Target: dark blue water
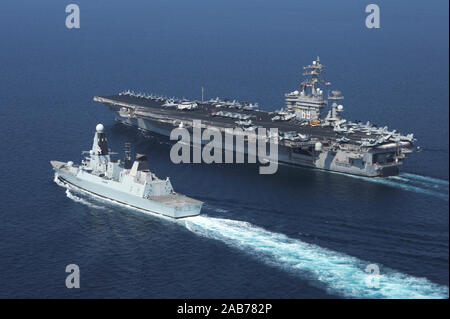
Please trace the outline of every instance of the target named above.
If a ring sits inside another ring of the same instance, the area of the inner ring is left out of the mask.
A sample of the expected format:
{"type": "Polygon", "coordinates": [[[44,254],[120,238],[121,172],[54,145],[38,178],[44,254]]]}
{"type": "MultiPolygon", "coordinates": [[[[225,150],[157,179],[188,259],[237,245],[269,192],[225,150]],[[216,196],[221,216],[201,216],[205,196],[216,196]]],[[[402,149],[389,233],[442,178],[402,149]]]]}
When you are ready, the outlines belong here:
{"type": "Polygon", "coordinates": [[[377,1],[381,9],[381,29],[365,29],[365,2],[235,1],[79,1],[81,12],[81,30],[68,30],[64,26],[66,1],[3,1],[0,5],[0,120],[1,124],[0,297],[167,297],[182,298],[217,297],[332,298],[351,297],[447,297],[449,284],[448,171],[449,158],[448,7],[448,1],[377,1]],[[237,165],[174,165],[170,160],[168,139],[141,135],[134,130],[114,124],[113,116],[105,107],[92,101],[93,96],[131,89],[199,99],[201,86],[205,86],[207,98],[218,96],[256,102],[269,111],[283,106],[283,93],[297,88],[302,67],[318,54],[328,67],[327,78],[345,94],[345,117],[370,121],[409,133],[413,131],[424,151],[410,157],[397,178],[376,180],[281,166],[276,176],[258,175],[258,166],[237,165]],[[176,222],[120,207],[65,189],[54,183],[49,160],[81,160],[80,151],[90,148],[94,126],[104,122],[112,149],[121,152],[124,141],[132,141],[135,151],[148,154],[152,170],[160,177],[170,176],[176,190],[204,201],[204,216],[176,222]],[[65,267],[73,262],[81,268],[81,290],[65,288],[65,267]],[[379,289],[366,288],[364,268],[371,263],[379,265],[382,275],[379,289]]]}

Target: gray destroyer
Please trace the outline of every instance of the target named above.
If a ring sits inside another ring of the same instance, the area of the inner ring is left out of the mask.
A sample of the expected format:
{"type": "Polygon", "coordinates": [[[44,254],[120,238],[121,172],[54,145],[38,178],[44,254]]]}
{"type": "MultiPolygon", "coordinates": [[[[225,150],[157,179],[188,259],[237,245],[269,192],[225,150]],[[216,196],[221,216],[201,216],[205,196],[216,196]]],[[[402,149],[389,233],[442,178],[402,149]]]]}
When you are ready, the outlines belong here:
{"type": "Polygon", "coordinates": [[[107,141],[102,124],[97,124],[96,131],[92,147],[80,165],[70,162],[50,161],[56,174],[56,178],[65,183],[97,196],[149,212],[163,215],[174,218],[178,218],[199,215],[203,203],[199,201],[174,192],[169,177],[163,180],[158,178],[148,169],[146,155],[137,154],[135,162],[131,163],[129,144],[127,148],[124,163],[119,160],[112,160],[108,148],[107,141]]]}
{"type": "MultiPolygon", "coordinates": [[[[285,94],[285,107],[277,111],[271,112],[259,110],[257,104],[219,99],[203,100],[203,87],[201,101],[171,98],[127,91],[112,96],[95,96],[94,101],[106,104],[116,115],[116,120],[124,124],[137,127],[142,130],[169,136],[173,128],[182,127],[192,130],[195,120],[201,120],[203,128],[214,128],[222,132],[230,128],[241,128],[246,132],[253,132],[258,128],[278,128],[278,134],[275,138],[278,145],[278,161],[284,163],[370,177],[397,175],[402,164],[407,155],[417,150],[413,134],[403,135],[395,130],[390,130],[386,127],[378,127],[369,122],[364,123],[348,121],[341,116],[344,109],[342,103],[343,97],[340,91],[328,89],[325,97],[324,88],[331,84],[323,78],[324,67],[318,58],[304,68],[305,80],[300,84],[299,89],[285,94]],[[330,103],[330,108],[325,110],[330,103]]],[[[248,154],[248,147],[242,150],[232,149],[248,154]]],[[[273,139],[274,135],[266,138],[273,139]]]]}

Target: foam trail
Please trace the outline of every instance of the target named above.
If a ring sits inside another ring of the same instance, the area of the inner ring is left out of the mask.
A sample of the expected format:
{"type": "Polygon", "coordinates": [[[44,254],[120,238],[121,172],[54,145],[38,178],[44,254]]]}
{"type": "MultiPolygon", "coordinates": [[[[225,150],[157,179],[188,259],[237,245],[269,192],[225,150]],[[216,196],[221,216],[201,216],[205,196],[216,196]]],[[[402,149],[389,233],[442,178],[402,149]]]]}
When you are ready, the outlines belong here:
{"type": "MultiPolygon", "coordinates": [[[[343,174],[344,175],[354,178],[391,187],[397,188],[408,191],[424,194],[440,198],[448,201],[449,199],[448,189],[446,190],[441,187],[434,187],[438,184],[424,184],[408,178],[404,175],[399,176],[383,177],[369,177],[353,175],[343,174]]],[[[336,174],[342,174],[341,172],[336,174]]]]}
{"type": "Polygon", "coordinates": [[[75,201],[83,204],[92,208],[106,210],[106,208],[105,207],[96,205],[86,200],[71,193],[69,189],[66,189],[66,196],[71,199],[75,201]]]}
{"type": "Polygon", "coordinates": [[[431,183],[447,186],[448,188],[449,184],[449,181],[436,178],[435,178],[424,176],[408,173],[403,173],[399,176],[403,176],[412,179],[419,180],[431,183]]]}
{"type": "Polygon", "coordinates": [[[369,263],[348,255],[322,248],[316,245],[306,243],[296,239],[292,239],[282,234],[274,233],[246,222],[202,216],[185,218],[185,227],[195,233],[205,237],[220,240],[229,245],[234,246],[251,253],[263,259],[267,263],[278,266],[293,272],[305,279],[318,284],[331,293],[347,297],[366,298],[448,298],[449,294],[448,287],[436,284],[425,278],[414,277],[390,269],[382,268],[379,277],[379,288],[368,288],[366,283],[370,275],[364,271],[369,263]]]}
{"type": "Polygon", "coordinates": [[[409,185],[415,185],[422,188],[433,190],[440,193],[444,194],[448,194],[448,185],[446,186],[442,184],[434,183],[416,179],[410,179],[403,176],[391,176],[393,177],[389,177],[389,179],[397,180],[401,182],[405,183],[409,185]]]}
{"type": "Polygon", "coordinates": [[[389,178],[397,180],[407,183],[411,182],[410,181],[410,180],[406,178],[398,176],[392,176],[389,178]]]}
{"type": "Polygon", "coordinates": [[[415,185],[401,181],[397,181],[394,177],[382,178],[375,177],[373,178],[369,178],[369,181],[380,184],[405,190],[428,195],[440,198],[446,200],[450,199],[449,198],[448,194],[443,193],[426,187],[422,187],[416,184],[415,185]]]}
{"type": "MultiPolygon", "coordinates": [[[[367,288],[366,283],[368,275],[364,270],[369,263],[348,255],[336,252],[303,242],[297,239],[292,239],[282,234],[274,233],[246,222],[200,216],[186,218],[177,222],[185,225],[190,231],[206,237],[216,239],[261,256],[265,261],[295,272],[304,278],[321,284],[330,292],[348,297],[371,298],[448,298],[449,293],[448,287],[435,284],[424,278],[419,278],[410,276],[384,268],[379,278],[380,284],[380,289],[367,288]]],[[[107,209],[104,207],[95,205],[71,193],[70,189],[78,190],[61,182],[55,173],[55,182],[59,185],[66,188],[66,196],[73,200],[97,209],[107,209]]],[[[165,219],[175,221],[168,217],[143,211],[86,193],[93,198],[165,219]]]]}
{"type": "Polygon", "coordinates": [[[229,210],[218,208],[214,210],[215,212],[222,213],[227,213],[228,211],[229,210]]]}
{"type": "Polygon", "coordinates": [[[449,201],[449,196],[448,191],[443,190],[438,188],[431,185],[424,185],[420,183],[415,183],[410,181],[406,182],[398,179],[398,177],[389,177],[387,178],[374,180],[374,182],[385,185],[398,188],[405,190],[428,195],[440,198],[449,201]]]}
{"type": "Polygon", "coordinates": [[[58,185],[65,188],[68,188],[65,183],[63,183],[59,178],[59,176],[56,172],[54,175],[54,179],[53,181],[58,185]]]}
{"type": "Polygon", "coordinates": [[[72,193],[70,190],[76,190],[75,188],[71,187],[60,180],[57,173],[55,173],[54,178],[54,182],[59,186],[66,188],[66,195],[68,198],[73,200],[73,201],[81,203],[92,208],[99,209],[106,209],[105,207],[99,206],[92,203],[72,193]]]}
{"type": "MultiPolygon", "coordinates": [[[[401,173],[400,176],[380,177],[369,177],[349,174],[333,171],[327,171],[327,173],[335,174],[357,179],[363,180],[368,182],[380,184],[404,190],[428,195],[440,198],[447,201],[449,200],[448,186],[449,182],[441,179],[406,173],[401,173]],[[419,181],[427,181],[427,183],[422,183],[419,181]]],[[[287,166],[291,165],[285,164],[287,166]]]]}

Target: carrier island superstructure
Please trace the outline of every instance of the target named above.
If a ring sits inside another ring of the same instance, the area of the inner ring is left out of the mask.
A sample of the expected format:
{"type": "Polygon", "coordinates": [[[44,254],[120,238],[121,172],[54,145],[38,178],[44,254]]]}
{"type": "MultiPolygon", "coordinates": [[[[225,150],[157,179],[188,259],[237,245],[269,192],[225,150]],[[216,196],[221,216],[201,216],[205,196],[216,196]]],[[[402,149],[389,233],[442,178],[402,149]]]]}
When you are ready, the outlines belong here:
{"type": "Polygon", "coordinates": [[[257,104],[217,98],[204,101],[202,88],[202,100],[190,100],[165,97],[133,92],[128,90],[115,95],[94,97],[94,101],[106,104],[116,115],[116,120],[127,125],[135,126],[139,129],[169,136],[172,129],[180,126],[191,129],[195,120],[201,120],[202,128],[215,128],[223,131],[227,128],[239,127],[248,132],[256,131],[258,127],[277,128],[278,158],[279,162],[345,173],[372,177],[396,175],[406,156],[418,149],[414,144],[415,140],[413,134],[403,135],[395,130],[390,130],[386,127],[375,126],[369,122],[364,123],[348,121],[341,116],[344,109],[342,104],[343,96],[339,90],[328,90],[330,83],[323,78],[324,66],[318,58],[303,68],[305,79],[300,85],[299,89],[285,94],[285,107],[277,111],[271,112],[259,110],[257,104]]]}
{"type": "Polygon", "coordinates": [[[71,161],[66,162],[50,161],[56,174],[56,178],[63,183],[94,195],[148,212],[159,214],[174,218],[178,218],[199,215],[203,202],[175,193],[169,178],[159,179],[148,168],[146,155],[137,154],[136,159],[132,164],[131,159],[130,145],[127,143],[124,161],[110,159],[112,154],[109,150],[103,125],[98,123],[91,151],[83,152],[88,154],[81,164],[75,164],[71,161]]]}

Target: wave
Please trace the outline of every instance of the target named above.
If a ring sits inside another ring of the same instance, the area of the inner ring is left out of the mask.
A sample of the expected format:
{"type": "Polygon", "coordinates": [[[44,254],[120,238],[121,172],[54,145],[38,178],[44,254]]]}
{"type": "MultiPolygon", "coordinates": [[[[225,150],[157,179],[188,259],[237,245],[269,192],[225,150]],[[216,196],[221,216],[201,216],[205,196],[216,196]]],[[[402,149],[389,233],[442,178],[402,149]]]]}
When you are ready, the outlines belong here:
{"type": "Polygon", "coordinates": [[[313,283],[317,283],[329,292],[347,297],[365,298],[448,298],[449,293],[448,287],[436,284],[425,278],[418,278],[383,267],[378,277],[379,283],[379,288],[368,288],[367,281],[374,277],[365,271],[369,263],[348,255],[323,248],[313,244],[306,243],[297,239],[292,239],[282,234],[274,233],[253,225],[248,222],[202,216],[185,218],[184,222],[187,229],[201,236],[222,241],[227,244],[252,253],[268,263],[288,270],[313,283]]]}
{"type": "Polygon", "coordinates": [[[447,180],[440,179],[431,177],[423,176],[415,174],[409,173],[403,173],[399,175],[415,180],[424,181],[432,185],[443,185],[447,187],[447,189],[449,185],[449,181],[447,180]]]}
{"type": "Polygon", "coordinates": [[[184,226],[193,233],[209,238],[215,239],[248,252],[252,253],[272,265],[278,266],[290,272],[294,272],[310,282],[318,284],[331,293],[341,295],[345,297],[368,298],[448,298],[448,287],[436,284],[425,278],[419,278],[410,276],[384,267],[379,279],[379,288],[367,288],[367,279],[371,276],[364,271],[369,263],[345,254],[326,249],[316,245],[306,243],[297,239],[292,239],[282,234],[271,232],[243,221],[215,218],[204,216],[189,217],[179,220],[175,220],[165,216],[151,213],[90,194],[61,182],[55,173],[55,182],[59,185],[66,188],[66,197],[95,209],[107,209],[73,194],[71,190],[78,191],[99,201],[121,206],[129,209],[172,221],[184,226]]]}
{"type": "MultiPolygon", "coordinates": [[[[363,180],[367,182],[381,184],[387,186],[401,189],[407,191],[415,192],[440,198],[447,201],[449,200],[449,181],[441,179],[409,173],[401,173],[397,176],[381,177],[370,177],[343,173],[335,171],[326,171],[326,173],[340,175],[356,179],[363,180]]],[[[278,163],[281,165],[299,168],[290,164],[282,163],[278,163]]],[[[316,170],[323,171],[320,168],[316,170]]]]}
{"type": "Polygon", "coordinates": [[[66,196],[71,199],[75,201],[83,204],[92,208],[104,210],[108,210],[105,207],[96,205],[90,202],[89,201],[75,195],[76,194],[71,193],[69,189],[66,189],[66,196]]]}
{"type": "Polygon", "coordinates": [[[213,211],[220,213],[225,213],[230,212],[228,210],[219,208],[217,209],[216,209],[213,211]]]}
{"type": "Polygon", "coordinates": [[[436,197],[448,201],[449,199],[449,194],[448,181],[430,177],[418,175],[407,173],[403,173],[398,176],[382,177],[369,177],[353,175],[344,174],[350,177],[363,180],[368,182],[375,183],[383,185],[400,189],[407,191],[414,192],[436,197]]]}
{"type": "Polygon", "coordinates": [[[70,199],[76,202],[81,203],[92,208],[104,210],[107,210],[107,208],[103,206],[96,205],[83,198],[78,196],[71,192],[71,190],[74,190],[80,193],[82,192],[79,190],[65,183],[60,180],[57,173],[55,173],[54,177],[54,181],[57,185],[62,187],[66,189],[66,196],[70,199]]]}

